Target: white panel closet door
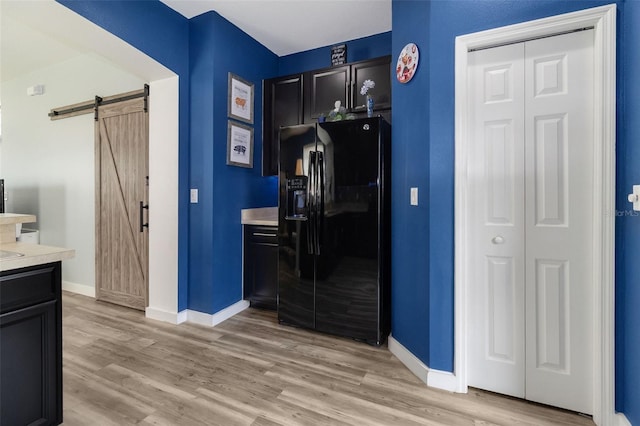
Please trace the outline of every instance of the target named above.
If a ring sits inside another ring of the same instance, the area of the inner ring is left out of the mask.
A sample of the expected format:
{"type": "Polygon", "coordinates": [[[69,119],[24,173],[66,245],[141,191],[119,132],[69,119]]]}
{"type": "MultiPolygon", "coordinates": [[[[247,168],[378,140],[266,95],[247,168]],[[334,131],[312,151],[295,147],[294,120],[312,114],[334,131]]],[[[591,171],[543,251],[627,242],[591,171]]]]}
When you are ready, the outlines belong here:
{"type": "Polygon", "coordinates": [[[593,31],[583,31],[525,43],[526,119],[525,129],[526,223],[526,346],[526,399],[587,413],[592,413],[593,369],[593,320],[592,227],[594,210],[593,199],[593,31]]]}
{"type": "Polygon", "coordinates": [[[468,154],[469,191],[471,198],[469,217],[469,251],[470,267],[468,292],[469,330],[468,382],[472,386],[524,398],[525,379],[524,336],[525,328],[523,311],[524,301],[524,199],[524,80],[524,44],[515,44],[502,47],[469,53],[472,94],[471,117],[474,135],[468,154]]]}
{"type": "Polygon", "coordinates": [[[471,204],[467,216],[469,223],[468,384],[472,386],[586,413],[592,413],[592,330],[592,276],[590,267],[592,258],[593,166],[592,112],[593,106],[593,31],[575,33],[469,53],[471,98],[470,103],[472,130],[468,159],[471,204]]]}

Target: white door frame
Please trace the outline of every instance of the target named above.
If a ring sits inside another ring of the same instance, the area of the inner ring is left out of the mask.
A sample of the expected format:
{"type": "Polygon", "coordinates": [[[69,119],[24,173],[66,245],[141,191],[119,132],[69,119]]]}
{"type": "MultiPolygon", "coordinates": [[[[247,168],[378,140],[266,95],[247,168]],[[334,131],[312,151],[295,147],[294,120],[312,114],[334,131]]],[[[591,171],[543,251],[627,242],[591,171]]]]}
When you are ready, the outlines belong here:
{"type": "Polygon", "coordinates": [[[609,5],[456,37],[455,49],[455,276],[454,282],[455,290],[454,306],[455,338],[454,371],[456,392],[467,393],[467,352],[466,331],[468,238],[469,225],[466,221],[466,212],[469,207],[467,175],[467,147],[469,143],[468,76],[468,50],[532,39],[587,27],[594,27],[594,119],[593,125],[594,141],[594,197],[593,236],[594,258],[592,271],[594,279],[594,301],[593,312],[595,317],[593,334],[594,350],[594,388],[593,418],[596,424],[603,426],[613,425],[615,420],[614,379],[614,355],[615,341],[614,318],[614,278],[615,164],[616,89],[616,4],[609,5]]]}

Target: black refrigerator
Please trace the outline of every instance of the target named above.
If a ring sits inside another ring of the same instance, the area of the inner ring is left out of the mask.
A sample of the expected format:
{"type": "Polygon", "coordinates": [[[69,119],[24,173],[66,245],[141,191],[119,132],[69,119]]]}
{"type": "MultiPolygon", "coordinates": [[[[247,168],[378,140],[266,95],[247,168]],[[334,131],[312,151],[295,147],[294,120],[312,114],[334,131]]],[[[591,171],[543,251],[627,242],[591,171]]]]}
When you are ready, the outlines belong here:
{"type": "Polygon", "coordinates": [[[382,117],[284,127],[280,129],[279,164],[279,205],[278,322],[364,341],[373,345],[381,345],[390,332],[390,126],[382,117]]]}

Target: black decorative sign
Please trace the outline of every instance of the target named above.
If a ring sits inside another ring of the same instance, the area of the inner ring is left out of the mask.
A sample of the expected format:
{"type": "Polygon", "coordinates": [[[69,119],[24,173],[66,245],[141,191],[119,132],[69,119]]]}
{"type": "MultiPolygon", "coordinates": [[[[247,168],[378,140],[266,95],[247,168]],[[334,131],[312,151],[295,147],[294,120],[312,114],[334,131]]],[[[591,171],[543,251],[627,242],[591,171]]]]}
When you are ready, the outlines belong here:
{"type": "Polygon", "coordinates": [[[331,47],[331,62],[332,66],[342,65],[346,63],[347,49],[346,43],[341,45],[331,47]]]}

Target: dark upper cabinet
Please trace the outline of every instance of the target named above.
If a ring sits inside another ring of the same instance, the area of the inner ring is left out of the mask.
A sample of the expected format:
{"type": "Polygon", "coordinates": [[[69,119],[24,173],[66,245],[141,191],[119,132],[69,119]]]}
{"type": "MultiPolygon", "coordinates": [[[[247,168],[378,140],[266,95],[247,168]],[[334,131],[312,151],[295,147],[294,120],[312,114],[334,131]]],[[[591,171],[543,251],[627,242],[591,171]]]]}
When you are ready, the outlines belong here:
{"type": "Polygon", "coordinates": [[[340,100],[342,105],[346,108],[347,112],[358,113],[366,112],[366,96],[360,93],[364,81],[368,79],[375,81],[375,88],[370,92],[374,98],[374,110],[386,110],[391,108],[391,56],[352,63],[344,66],[312,71],[305,73],[305,80],[304,90],[306,111],[304,115],[305,123],[312,122],[319,117],[321,113],[328,113],[334,106],[336,100],[340,100]]]}
{"type": "Polygon", "coordinates": [[[264,95],[263,102],[263,153],[262,172],[263,176],[276,175],[278,171],[278,149],[279,127],[302,124],[303,120],[303,74],[297,74],[288,76],[265,80],[263,90],[264,95]]]}
{"type": "Polygon", "coordinates": [[[263,85],[263,151],[262,173],[265,177],[278,174],[279,127],[315,122],[322,113],[326,114],[333,109],[336,101],[340,100],[347,111],[362,117],[366,115],[365,96],[359,94],[364,81],[371,78],[375,83],[375,87],[371,92],[375,101],[374,110],[385,117],[390,123],[391,93],[391,56],[378,58],[287,76],[264,80],[263,85]]]}
{"type": "Polygon", "coordinates": [[[390,56],[374,60],[357,63],[352,65],[351,74],[351,78],[353,85],[351,106],[351,110],[355,112],[366,111],[366,95],[362,95],[360,91],[365,80],[373,80],[376,86],[369,92],[374,99],[374,110],[383,110],[391,108],[391,79],[390,56]]]}
{"type": "Polygon", "coordinates": [[[334,108],[334,103],[340,99],[342,107],[349,108],[350,104],[350,84],[351,66],[341,66],[307,73],[307,78],[308,82],[305,86],[305,97],[308,101],[308,115],[305,113],[305,121],[310,121],[319,117],[322,113],[326,113],[334,108]]]}

